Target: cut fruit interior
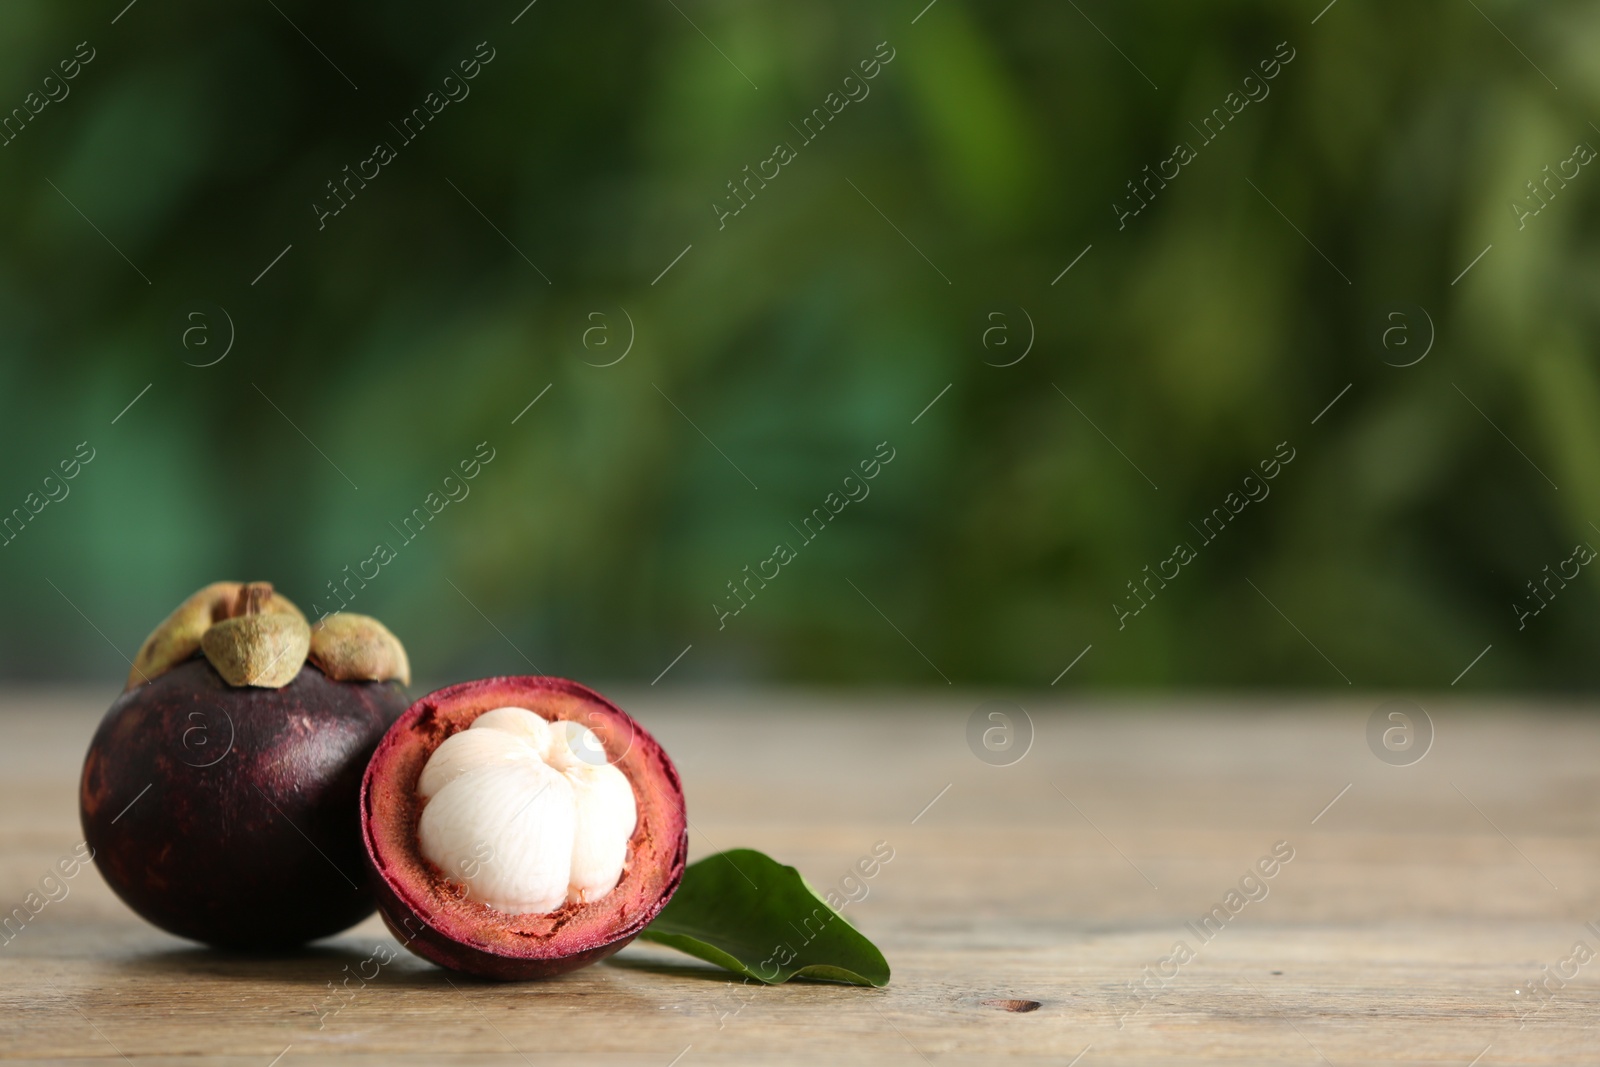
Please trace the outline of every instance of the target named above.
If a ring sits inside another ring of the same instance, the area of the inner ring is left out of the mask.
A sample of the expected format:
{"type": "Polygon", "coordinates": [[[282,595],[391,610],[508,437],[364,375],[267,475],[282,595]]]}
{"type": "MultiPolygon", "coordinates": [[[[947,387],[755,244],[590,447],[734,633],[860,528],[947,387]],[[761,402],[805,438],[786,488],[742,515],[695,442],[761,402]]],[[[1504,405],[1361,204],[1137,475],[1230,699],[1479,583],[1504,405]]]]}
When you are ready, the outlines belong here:
{"type": "Polygon", "coordinates": [[[462,683],[423,697],[390,729],[367,768],[362,791],[362,821],[367,853],[380,879],[380,908],[393,933],[416,952],[445,966],[505,978],[551,975],[609,955],[633,938],[665,904],[681,879],[687,851],[686,822],[678,774],[659,744],[628,715],[582,685],[550,677],[509,677],[462,683]],[[617,792],[623,784],[631,788],[631,799],[617,792]]]}
{"type": "Polygon", "coordinates": [[[424,857],[464,887],[469,897],[504,913],[546,913],[566,902],[598,901],[616,886],[626,865],[629,840],[637,824],[637,802],[627,777],[609,762],[595,732],[578,722],[550,722],[526,708],[502,707],[482,714],[465,730],[451,735],[430,755],[418,781],[418,794],[423,806],[419,821],[419,844],[424,857]]]}

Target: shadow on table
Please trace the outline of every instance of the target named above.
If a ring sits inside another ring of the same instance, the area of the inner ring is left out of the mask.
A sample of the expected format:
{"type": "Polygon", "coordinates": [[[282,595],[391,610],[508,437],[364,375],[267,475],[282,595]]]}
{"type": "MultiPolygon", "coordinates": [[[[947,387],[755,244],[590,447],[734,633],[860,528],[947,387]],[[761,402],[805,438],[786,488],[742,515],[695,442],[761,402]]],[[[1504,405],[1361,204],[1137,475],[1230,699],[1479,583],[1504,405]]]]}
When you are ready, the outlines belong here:
{"type": "MultiPolygon", "coordinates": [[[[107,962],[129,975],[143,979],[228,981],[257,984],[310,985],[320,988],[331,982],[336,986],[347,980],[354,989],[364,975],[369,983],[395,988],[436,989],[507,986],[505,982],[447,970],[413,955],[391,938],[382,936],[367,948],[346,943],[317,944],[277,953],[242,953],[191,945],[166,947],[117,956],[107,962]],[[374,950],[381,946],[390,962],[376,965],[374,950]]],[[[741,976],[685,957],[657,956],[646,949],[646,954],[633,953],[611,957],[597,964],[601,968],[617,967],[628,971],[714,983],[741,982],[741,976]]],[[[599,973],[587,968],[540,982],[552,985],[577,976],[595,977],[599,973]]]]}
{"type": "Polygon", "coordinates": [[[203,979],[267,984],[304,985],[308,983],[320,988],[327,983],[382,981],[385,985],[419,988],[447,988],[447,976],[460,982],[468,976],[452,975],[407,952],[391,939],[385,938],[375,946],[384,949],[383,956],[375,956],[374,948],[360,948],[342,944],[313,945],[277,953],[242,953],[196,946],[166,948],[118,957],[110,963],[131,975],[151,979],[203,979]],[[387,957],[388,963],[376,962],[387,957]]]}
{"type": "MultiPolygon", "coordinates": [[[[755,989],[778,988],[753,978],[678,954],[656,955],[657,949],[653,946],[636,944],[631,952],[608,958],[602,965],[643,973],[722,984],[747,985],[755,989]]],[[[796,988],[812,987],[859,988],[850,984],[830,980],[796,976],[781,984],[796,988]]]]}
{"type": "Polygon", "coordinates": [[[742,976],[706,963],[700,963],[687,959],[669,959],[635,955],[616,955],[605,960],[602,965],[627,970],[677,978],[685,978],[724,983],[731,981],[744,981],[742,976]]]}

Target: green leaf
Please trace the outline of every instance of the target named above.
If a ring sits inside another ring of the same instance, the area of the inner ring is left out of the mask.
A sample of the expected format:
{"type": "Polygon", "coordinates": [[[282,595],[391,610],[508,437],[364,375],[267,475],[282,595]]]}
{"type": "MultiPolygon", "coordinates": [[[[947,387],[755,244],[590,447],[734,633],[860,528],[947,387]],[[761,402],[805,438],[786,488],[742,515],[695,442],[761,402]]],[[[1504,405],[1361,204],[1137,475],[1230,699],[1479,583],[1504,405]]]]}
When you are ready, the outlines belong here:
{"type": "Polygon", "coordinates": [[[883,987],[890,979],[890,969],[882,953],[812,889],[796,869],[751,849],[735,849],[709,856],[689,866],[676,895],[640,936],[768,984],[778,984],[795,977],[883,987]]]}

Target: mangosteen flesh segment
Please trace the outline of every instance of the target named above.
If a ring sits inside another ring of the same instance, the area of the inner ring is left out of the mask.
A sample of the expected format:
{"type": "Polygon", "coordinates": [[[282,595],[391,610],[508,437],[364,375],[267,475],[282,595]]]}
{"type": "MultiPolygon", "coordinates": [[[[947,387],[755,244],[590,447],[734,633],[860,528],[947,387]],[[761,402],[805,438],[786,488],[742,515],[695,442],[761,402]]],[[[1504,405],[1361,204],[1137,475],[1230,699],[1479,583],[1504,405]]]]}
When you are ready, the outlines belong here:
{"type": "Polygon", "coordinates": [[[124,693],[107,712],[91,744],[81,778],[80,807],[84,834],[105,881],[136,913],[173,934],[222,948],[279,951],[342,931],[371,913],[375,899],[359,836],[360,777],[375,746],[406,705],[404,690],[392,682],[336,682],[308,664],[283,688],[232,688],[204,658],[195,657],[124,693]]]}
{"type": "Polygon", "coordinates": [[[421,699],[389,730],[370,762],[362,784],[361,813],[367,856],[377,876],[380,911],[390,929],[410,950],[445,967],[500,979],[549,977],[601,959],[624,947],[663,908],[682,879],[687,849],[687,824],[677,771],[658,743],[634,720],[600,695],[574,682],[546,677],[505,677],[453,685],[421,699]]]}
{"type": "Polygon", "coordinates": [[[596,734],[578,722],[550,723],[527,709],[506,706],[480,715],[469,728],[447,738],[426,762],[417,786],[422,805],[418,838],[424,858],[462,883],[469,897],[508,914],[549,912],[566,902],[596,900],[612,890],[621,877],[630,837],[637,824],[637,806],[631,785],[620,770],[606,762],[596,734]]]}

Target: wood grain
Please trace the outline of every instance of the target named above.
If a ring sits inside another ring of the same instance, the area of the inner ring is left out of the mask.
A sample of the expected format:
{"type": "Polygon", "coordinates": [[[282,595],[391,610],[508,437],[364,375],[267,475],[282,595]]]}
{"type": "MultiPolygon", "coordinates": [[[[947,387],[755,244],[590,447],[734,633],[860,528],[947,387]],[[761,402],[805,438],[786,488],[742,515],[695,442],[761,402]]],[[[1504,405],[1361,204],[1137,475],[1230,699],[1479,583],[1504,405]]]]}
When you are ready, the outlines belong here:
{"type": "MultiPolygon", "coordinates": [[[[1055,702],[1020,695],[1036,730],[1028,755],[1008,768],[980,763],[964,740],[968,714],[987,697],[612,693],[658,736],[684,773],[695,856],[743,844],[795,863],[820,890],[835,886],[881,840],[896,854],[845,913],[885,949],[895,978],[881,991],[812,984],[754,987],[667,950],[635,945],[612,961],[546,984],[491,986],[438,970],[404,953],[346,1001],[326,999],[335,984],[389,938],[375,920],[289,959],[222,957],[144,926],[87,870],[0,950],[0,1060],[31,1063],[242,1064],[592,1064],[899,1063],[1178,1064],[1567,1064],[1600,1062],[1600,960],[1583,966],[1533,1013],[1531,985],[1582,942],[1600,951],[1600,818],[1600,724],[1579,707],[1424,702],[1438,732],[1431,752],[1412,767],[1387,766],[1367,749],[1365,722],[1378,702],[1055,702]],[[1280,842],[1294,854],[1207,942],[1190,929],[1280,842]],[[1194,958],[1163,965],[1181,940],[1194,958]]],[[[74,800],[79,760],[111,691],[0,693],[0,908],[12,909],[79,840],[74,800]]]]}

